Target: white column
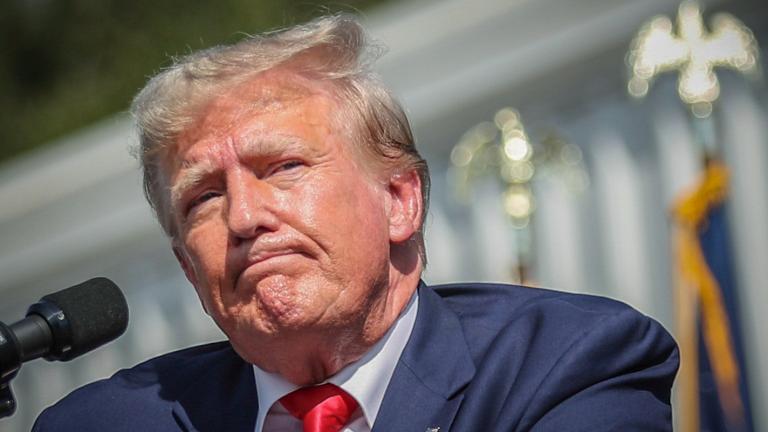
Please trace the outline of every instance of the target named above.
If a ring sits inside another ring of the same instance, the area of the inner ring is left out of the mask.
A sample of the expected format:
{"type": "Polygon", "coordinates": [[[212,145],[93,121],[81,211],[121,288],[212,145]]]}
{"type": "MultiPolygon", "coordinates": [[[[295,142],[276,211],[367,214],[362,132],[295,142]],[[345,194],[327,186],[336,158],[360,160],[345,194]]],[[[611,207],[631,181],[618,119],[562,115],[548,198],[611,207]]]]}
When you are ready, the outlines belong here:
{"type": "Polygon", "coordinates": [[[455,234],[455,230],[460,230],[466,227],[456,226],[452,228],[439,202],[433,200],[430,204],[429,213],[425,221],[425,232],[428,262],[424,277],[427,282],[433,284],[455,282],[466,278],[461,272],[461,268],[458,264],[460,259],[467,259],[461,255],[468,249],[462,245],[455,234]]]}
{"type": "Polygon", "coordinates": [[[602,242],[609,293],[646,313],[653,312],[653,304],[649,294],[652,281],[650,276],[652,270],[648,259],[647,230],[643,217],[647,203],[643,201],[641,171],[632,159],[625,142],[617,132],[610,130],[601,130],[594,135],[593,144],[590,149],[593,153],[594,192],[597,197],[597,204],[600,224],[603,228],[602,242]]]}
{"type": "Polygon", "coordinates": [[[664,189],[663,194],[663,202],[668,210],[675,200],[684,190],[692,187],[701,173],[701,158],[699,150],[691,134],[688,115],[678,103],[665,103],[663,104],[656,104],[651,115],[655,139],[664,189]]]}
{"type": "Polygon", "coordinates": [[[556,178],[547,178],[537,184],[536,193],[537,208],[535,215],[536,228],[534,234],[537,260],[536,267],[537,272],[536,276],[541,285],[550,288],[575,292],[586,292],[588,288],[584,272],[586,268],[584,248],[591,246],[582,239],[582,223],[579,210],[579,197],[556,178]]]}

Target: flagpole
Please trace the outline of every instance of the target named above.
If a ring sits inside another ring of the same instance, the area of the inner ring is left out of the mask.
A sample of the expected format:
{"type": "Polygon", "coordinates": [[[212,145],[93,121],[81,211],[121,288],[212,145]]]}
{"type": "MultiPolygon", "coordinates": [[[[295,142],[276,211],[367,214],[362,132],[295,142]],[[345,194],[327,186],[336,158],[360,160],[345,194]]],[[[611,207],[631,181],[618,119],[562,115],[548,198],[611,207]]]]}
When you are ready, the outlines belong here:
{"type": "Polygon", "coordinates": [[[698,331],[697,324],[698,304],[696,290],[678,274],[676,277],[674,295],[676,316],[675,323],[681,355],[681,363],[677,381],[678,390],[677,394],[679,410],[682,415],[678,416],[679,431],[684,432],[700,432],[699,414],[698,361],[698,331]]]}

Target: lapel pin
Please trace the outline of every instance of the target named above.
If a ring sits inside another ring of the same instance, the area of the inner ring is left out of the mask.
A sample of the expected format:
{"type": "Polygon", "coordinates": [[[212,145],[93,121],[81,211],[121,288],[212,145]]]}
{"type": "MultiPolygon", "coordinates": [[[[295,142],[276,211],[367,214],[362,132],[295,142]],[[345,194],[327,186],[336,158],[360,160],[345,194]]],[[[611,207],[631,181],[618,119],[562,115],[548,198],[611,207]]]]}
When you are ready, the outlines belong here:
{"type": "Polygon", "coordinates": [[[440,427],[428,427],[426,430],[426,432],[438,432],[440,431],[440,427]]]}

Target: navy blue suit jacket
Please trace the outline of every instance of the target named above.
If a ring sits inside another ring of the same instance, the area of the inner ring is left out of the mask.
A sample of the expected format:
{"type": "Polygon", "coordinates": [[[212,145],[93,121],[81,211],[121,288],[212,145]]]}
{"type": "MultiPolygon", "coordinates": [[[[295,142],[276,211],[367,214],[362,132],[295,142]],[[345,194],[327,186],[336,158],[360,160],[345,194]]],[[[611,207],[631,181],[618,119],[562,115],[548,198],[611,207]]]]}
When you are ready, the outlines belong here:
{"type": "MultiPolygon", "coordinates": [[[[373,432],[419,432],[439,427],[439,431],[644,431],[671,430],[670,390],[679,361],[674,341],[659,324],[619,302],[597,297],[562,293],[541,289],[485,284],[419,287],[420,300],[416,324],[387,389],[373,432]]],[[[252,368],[235,353],[228,343],[223,342],[188,349],[162,356],[77,390],[40,414],[33,431],[253,431],[258,406],[252,368]]]]}

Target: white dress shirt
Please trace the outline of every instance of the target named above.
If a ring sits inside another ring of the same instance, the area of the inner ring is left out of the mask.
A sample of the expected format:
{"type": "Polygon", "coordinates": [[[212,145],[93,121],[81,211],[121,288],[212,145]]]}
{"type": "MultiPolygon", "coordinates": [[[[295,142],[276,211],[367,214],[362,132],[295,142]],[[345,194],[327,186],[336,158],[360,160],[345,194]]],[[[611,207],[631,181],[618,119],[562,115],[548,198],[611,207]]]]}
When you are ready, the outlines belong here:
{"type": "MultiPolygon", "coordinates": [[[[396,365],[414,327],[418,306],[418,296],[415,292],[408,304],[395,323],[379,341],[360,359],[348,365],[324,382],[335,384],[355,398],[359,406],[342,432],[370,432],[374,423],[396,365]]],[[[294,417],[277,401],[282,397],[299,388],[279,375],[266,372],[254,365],[253,367],[258,396],[258,414],[254,432],[302,432],[302,422],[294,417]]]]}

